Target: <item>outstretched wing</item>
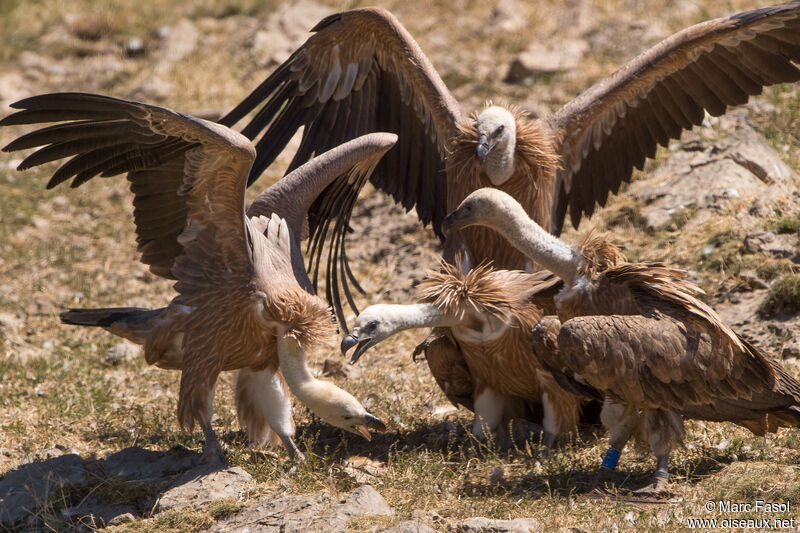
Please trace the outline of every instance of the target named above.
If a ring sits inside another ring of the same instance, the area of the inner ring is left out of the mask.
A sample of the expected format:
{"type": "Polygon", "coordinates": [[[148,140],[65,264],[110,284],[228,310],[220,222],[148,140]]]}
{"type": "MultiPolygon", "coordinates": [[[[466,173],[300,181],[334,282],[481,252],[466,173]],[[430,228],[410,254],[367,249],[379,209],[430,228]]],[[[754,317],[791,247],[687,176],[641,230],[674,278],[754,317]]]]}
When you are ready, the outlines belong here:
{"type": "Polygon", "coordinates": [[[157,275],[180,280],[176,288],[183,293],[207,285],[215,267],[230,272],[252,272],[252,250],[245,232],[244,195],[248,173],[256,152],[246,138],[226,127],[159,107],[103,96],[79,93],[55,93],[31,97],[11,105],[19,111],[0,120],[0,126],[60,122],[34,131],[13,141],[3,151],[11,151],[42,146],[18,165],[20,170],[72,156],[54,174],[48,184],[50,188],[70,179],[74,188],[98,175],[105,177],[127,172],[134,198],[134,218],[142,260],[157,275]]]}
{"type": "Polygon", "coordinates": [[[578,96],[547,120],[560,142],[557,149],[561,155],[563,167],[558,174],[553,213],[553,233],[560,233],[568,206],[573,226],[577,227],[582,215],[592,216],[596,202],[603,206],[610,191],[616,194],[621,183],[630,179],[633,167],[642,169],[646,158],[654,156],[658,144],[666,147],[670,139],[678,139],[683,131],[701,123],[706,111],[715,116],[723,114],[728,105],[744,104],[751,95],[759,94],[766,85],[800,80],[800,71],[792,62],[800,62],[800,0],[776,6],[739,13],[729,17],[704,22],[680,31],[633,59],[613,74],[578,96]]]}
{"type": "Polygon", "coordinates": [[[321,260],[327,244],[326,279],[326,297],[333,307],[341,326],[346,330],[340,290],[340,285],[350,307],[359,314],[350,290],[350,282],[363,293],[350,268],[346,253],[345,240],[354,203],[360,191],[383,156],[397,141],[397,135],[386,133],[371,133],[337,146],[305,163],[259,195],[247,209],[248,216],[277,214],[285,219],[293,234],[292,261],[295,277],[306,290],[316,292],[321,260]],[[306,219],[309,227],[308,247],[310,251],[308,271],[312,273],[313,283],[307,276],[299,241],[306,219]],[[319,204],[316,210],[309,212],[313,203],[319,204]],[[323,188],[327,193],[318,201],[323,188]]]}
{"type": "MultiPolygon", "coordinates": [[[[220,121],[230,127],[257,108],[257,112],[241,133],[254,140],[264,131],[256,144],[258,155],[251,172],[251,183],[276,158],[296,131],[303,127],[302,142],[290,166],[290,171],[312,157],[348,140],[369,132],[384,131],[398,134],[400,140],[381,162],[370,180],[376,187],[391,195],[408,210],[414,206],[422,223],[432,222],[435,232],[439,234],[440,223],[446,214],[445,154],[450,140],[456,133],[456,123],[464,118],[459,106],[413,38],[389,11],[378,8],[364,8],[335,14],[325,18],[311,30],[314,34],[241,103],[220,121]]],[[[324,192],[310,210],[313,218],[334,193],[332,189],[324,192]]]]}

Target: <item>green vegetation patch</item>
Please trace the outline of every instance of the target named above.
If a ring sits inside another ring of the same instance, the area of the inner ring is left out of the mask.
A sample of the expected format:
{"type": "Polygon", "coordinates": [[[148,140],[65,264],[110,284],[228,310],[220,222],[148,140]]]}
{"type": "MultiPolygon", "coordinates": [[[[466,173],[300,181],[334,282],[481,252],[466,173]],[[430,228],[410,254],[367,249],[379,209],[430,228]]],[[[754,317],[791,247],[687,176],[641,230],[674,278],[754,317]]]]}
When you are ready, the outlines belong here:
{"type": "Polygon", "coordinates": [[[759,312],[763,315],[769,316],[781,313],[787,313],[800,311],[800,275],[794,274],[789,274],[782,276],[776,280],[770,288],[768,295],[759,308],[759,312]]]}

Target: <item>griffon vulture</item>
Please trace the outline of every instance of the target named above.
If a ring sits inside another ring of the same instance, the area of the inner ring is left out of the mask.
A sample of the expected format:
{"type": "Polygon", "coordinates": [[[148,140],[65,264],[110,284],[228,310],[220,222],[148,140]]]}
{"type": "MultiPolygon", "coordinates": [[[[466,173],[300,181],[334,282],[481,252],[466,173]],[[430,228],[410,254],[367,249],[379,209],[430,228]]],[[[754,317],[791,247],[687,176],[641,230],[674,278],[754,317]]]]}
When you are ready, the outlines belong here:
{"type": "Polygon", "coordinates": [[[643,413],[657,462],[654,490],[663,490],[668,479],[668,461],[671,448],[684,435],[680,416],[715,421],[731,421],[746,427],[758,435],[800,425],[800,384],[776,361],[766,356],[727,326],[713,310],[695,297],[703,291],[685,278],[686,273],[659,263],[628,263],[614,245],[598,237],[589,237],[577,248],[566,245],[530,219],[522,206],[506,193],[486,187],[469,195],[443,222],[444,230],[478,224],[492,227],[526,255],[561,278],[565,285],[555,299],[558,321],[544,321],[534,329],[534,353],[550,358],[542,362],[578,388],[593,390],[625,407],[611,429],[610,448],[603,463],[613,469],[620,452],[643,413]]]}
{"type": "MultiPolygon", "coordinates": [[[[220,122],[232,126],[257,109],[241,133],[256,141],[257,156],[250,175],[251,182],[274,160],[297,130],[303,128],[302,140],[290,169],[345,140],[372,131],[397,132],[399,141],[380,163],[370,181],[408,209],[414,207],[422,223],[430,222],[439,236],[442,218],[475,189],[490,185],[513,195],[538,224],[558,235],[568,206],[573,226],[620,187],[656,150],[703,120],[706,111],[714,116],[724,113],[728,105],[743,104],[766,85],[800,80],[800,71],[792,62],[800,61],[800,0],[780,5],[741,13],[688,27],[647,50],[549,116],[535,121],[517,109],[493,106],[476,115],[466,116],[412,36],[389,11],[378,8],[355,9],[327,16],[312,29],[313,35],[220,122]]],[[[471,228],[445,236],[445,259],[451,262],[459,250],[470,266],[490,259],[498,269],[525,269],[530,261],[487,228],[471,228]]],[[[341,194],[347,185],[338,181],[316,201],[315,207],[333,201],[350,213],[356,194],[341,194]]]]}
{"type": "Polygon", "coordinates": [[[257,153],[248,139],[224,126],[151,105],[88,94],[62,93],[31,97],[11,105],[21,110],[1,120],[0,125],[60,122],[20,137],[3,149],[7,151],[43,146],[20,163],[19,170],[71,156],[52,176],[48,188],[72,178],[73,188],[97,175],[110,176],[126,172],[134,198],[134,216],[142,262],[160,276],[175,279],[177,294],[167,307],[155,310],[134,308],[74,309],[61,314],[63,323],[99,327],[144,345],[146,362],[165,368],[182,370],[177,414],[181,427],[190,431],[197,422],[206,436],[204,459],[221,458],[221,448],[211,426],[214,387],[220,371],[240,369],[236,394],[239,419],[252,441],[260,445],[279,438],[292,456],[302,457],[293,441],[294,425],[287,388],[326,422],[370,439],[368,428],[382,430],[386,427],[347,392],[310,376],[304,353],[334,331],[333,317],[324,301],[308,292],[312,286],[303,267],[299,241],[307,207],[325,186],[340,175],[363,183],[382,155],[397,141],[394,134],[372,134],[350,142],[312,160],[260,195],[245,213],[245,192],[248,173],[257,153]]]}
{"type": "MultiPolygon", "coordinates": [[[[354,362],[370,347],[402,330],[424,327],[448,328],[467,366],[471,389],[460,394],[474,399],[474,415],[473,434],[479,438],[486,438],[485,430],[495,431],[501,428],[504,415],[517,409],[519,400],[540,405],[542,409],[541,421],[544,428],[543,443],[549,451],[558,436],[568,433],[577,427],[580,411],[580,398],[562,389],[533,355],[531,331],[543,314],[539,304],[552,302],[552,295],[543,296],[553,285],[550,273],[528,273],[521,271],[495,270],[484,264],[464,273],[459,266],[454,266],[442,261],[442,271],[429,273],[418,287],[418,303],[410,305],[373,305],[361,311],[351,333],[343,339],[341,346],[343,353],[357,345],[350,362],[354,362]]],[[[449,397],[453,387],[445,379],[441,386],[449,397]]],[[[450,369],[442,369],[447,377],[450,369]]]]}

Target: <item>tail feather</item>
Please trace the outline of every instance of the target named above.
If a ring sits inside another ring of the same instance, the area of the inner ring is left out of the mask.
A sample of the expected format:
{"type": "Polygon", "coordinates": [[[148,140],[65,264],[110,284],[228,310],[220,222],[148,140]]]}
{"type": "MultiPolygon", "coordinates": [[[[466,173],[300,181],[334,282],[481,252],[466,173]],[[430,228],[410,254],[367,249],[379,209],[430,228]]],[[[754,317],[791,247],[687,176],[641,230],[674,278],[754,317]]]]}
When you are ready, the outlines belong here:
{"type": "Polygon", "coordinates": [[[121,307],[117,308],[79,309],[71,309],[60,314],[61,323],[72,325],[102,327],[114,334],[128,339],[138,344],[144,344],[152,329],[152,321],[162,313],[163,309],[152,309],[129,307],[121,307]]]}

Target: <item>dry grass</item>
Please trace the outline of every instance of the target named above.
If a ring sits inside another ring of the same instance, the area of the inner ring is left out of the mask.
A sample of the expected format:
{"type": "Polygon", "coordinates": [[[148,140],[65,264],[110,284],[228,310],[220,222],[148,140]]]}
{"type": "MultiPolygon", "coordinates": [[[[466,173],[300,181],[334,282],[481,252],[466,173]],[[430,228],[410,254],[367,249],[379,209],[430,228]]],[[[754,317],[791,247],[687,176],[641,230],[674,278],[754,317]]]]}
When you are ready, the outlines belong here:
{"type": "MultiPolygon", "coordinates": [[[[701,505],[709,499],[796,499],[800,494],[795,465],[800,461],[800,434],[790,430],[764,440],[730,424],[688,423],[687,447],[672,457],[676,503],[646,506],[591,499],[589,482],[605,450],[605,441],[587,432],[562,446],[545,464],[536,462],[536,442],[506,454],[464,436],[471,417],[463,410],[446,413],[447,402],[422,363],[412,363],[410,353],[425,332],[407,332],[374,349],[360,362],[361,377],[335,380],[388,422],[391,431],[367,443],[323,424],[298,404],[299,442],[309,461],[291,472],[286,453],[253,457],[236,422],[229,374],[221,378],[215,401],[215,428],[222,437],[232,463],[250,471],[264,491],[280,486],[300,495],[326,489],[337,495],[358,485],[344,470],[344,463],[351,455],[364,455],[386,464],[372,482],[397,513],[394,519],[363,519],[350,524],[357,531],[406,520],[415,509],[435,511],[446,519],[476,516],[537,518],[551,530],[574,527],[587,531],[654,531],[683,529],[686,517],[708,517],[701,505]]],[[[119,341],[104,332],[59,326],[57,313],[68,306],[163,305],[173,294],[169,283],[153,276],[136,261],[129,195],[121,178],[94,181],[78,189],[44,190],[51,167],[19,174],[13,170],[18,155],[0,154],[0,311],[17,319],[0,333],[0,476],[39,451],[59,444],[86,456],[101,455],[135,445],[164,450],[178,443],[199,450],[201,436],[181,434],[175,419],[179,375],[149,367],[139,358],[114,364],[105,360],[105,351],[119,341]]],[[[25,51],[50,57],[74,74],[68,87],[51,75],[32,72],[24,91],[90,90],[125,96],[151,71],[150,56],[120,59],[122,42],[133,36],[148,39],[158,27],[187,17],[215,38],[201,42],[197,51],[165,74],[175,90],[163,103],[186,111],[229,108],[266,75],[266,69],[253,68],[247,35],[231,34],[213,22],[243,16],[267,18],[274,0],[206,0],[190,4],[149,0],[80,0],[73,2],[0,0],[0,75],[16,71],[25,51]],[[92,64],[110,46],[121,67],[112,75],[100,74],[92,64]]],[[[414,3],[391,0],[379,3],[398,13],[468,109],[492,95],[554,109],[659,37],[635,30],[634,18],[657,22],[661,36],[693,22],[753,6],[751,2],[692,2],[698,9],[684,10],[685,3],[608,1],[592,7],[589,26],[610,36],[587,55],[577,72],[557,75],[525,87],[501,84],[502,66],[531,39],[550,39],[568,30],[570,23],[545,16],[559,2],[548,0],[531,7],[530,29],[517,34],[485,35],[481,30],[492,10],[488,3],[467,0],[414,3]]],[[[662,260],[695,271],[712,298],[732,284],[741,268],[761,268],[761,277],[781,279],[795,268],[785,260],[766,260],[741,251],[742,226],[729,214],[721,213],[702,225],[692,225],[690,213],[679,213],[668,227],[647,236],[640,230],[636,204],[624,196],[613,200],[580,230],[594,227],[610,233],[632,259],[662,260]]],[[[789,165],[800,165],[797,131],[800,90],[786,87],[768,91],[765,98],[776,106],[776,115],[755,118],[789,165]]],[[[74,487],[39,509],[41,523],[65,528],[58,510],[92,492],[114,501],[140,502],[147,488],[93,478],[84,486],[74,487]]],[[[118,527],[112,531],[196,531],[237,510],[237,502],[216,502],[201,512],[169,512],[118,527]]],[[[626,452],[612,481],[630,488],[645,484],[655,463],[649,453],[632,449],[626,452]]],[[[394,277],[392,263],[354,265],[372,294],[360,304],[377,302],[394,277]]],[[[0,144],[5,144],[24,130],[0,129],[0,144]]],[[[332,348],[313,359],[317,370],[325,357],[340,357],[332,348]]],[[[275,167],[257,187],[264,187],[282,173],[275,167]]],[[[350,3],[330,1],[334,8],[351,7],[350,3]]]]}

